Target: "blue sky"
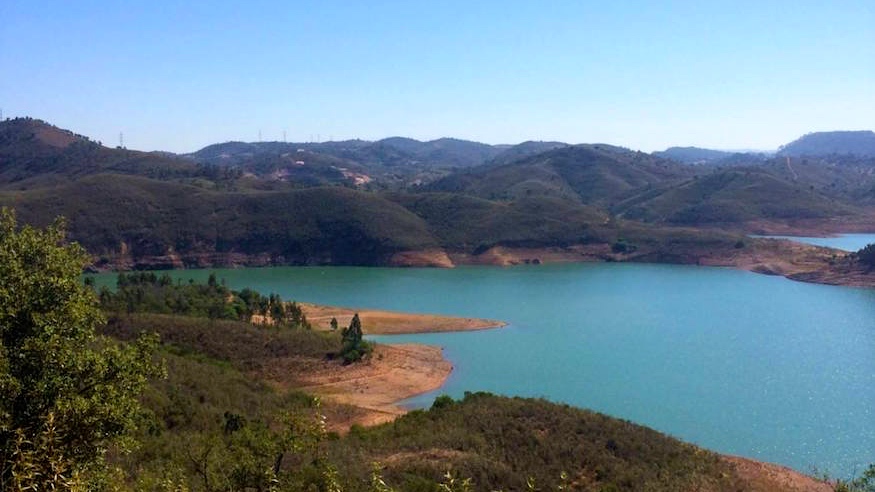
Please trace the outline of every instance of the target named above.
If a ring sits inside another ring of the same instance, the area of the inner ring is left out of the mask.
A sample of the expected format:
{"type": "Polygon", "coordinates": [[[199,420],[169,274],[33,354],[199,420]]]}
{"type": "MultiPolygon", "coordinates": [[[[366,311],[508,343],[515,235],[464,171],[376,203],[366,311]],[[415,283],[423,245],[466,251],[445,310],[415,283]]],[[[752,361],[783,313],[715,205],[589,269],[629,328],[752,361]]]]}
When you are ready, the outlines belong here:
{"type": "Polygon", "coordinates": [[[514,143],[530,139],[609,143],[652,152],[672,145],[771,149],[814,130],[875,129],[875,1],[850,1],[531,2],[379,1],[122,2],[5,0],[0,3],[0,105],[4,116],[33,116],[115,146],[122,131],[128,148],[189,152],[214,142],[237,140],[280,140],[285,129],[289,141],[406,136],[425,140],[448,136],[494,143],[514,143]]]}

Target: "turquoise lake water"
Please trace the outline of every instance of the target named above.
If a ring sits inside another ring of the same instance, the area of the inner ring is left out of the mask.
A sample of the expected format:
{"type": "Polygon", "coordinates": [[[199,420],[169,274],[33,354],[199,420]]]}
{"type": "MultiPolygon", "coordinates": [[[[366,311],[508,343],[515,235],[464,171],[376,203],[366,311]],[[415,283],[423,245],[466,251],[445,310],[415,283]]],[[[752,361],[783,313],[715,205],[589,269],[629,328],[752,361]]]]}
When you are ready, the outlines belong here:
{"type": "MultiPolygon", "coordinates": [[[[329,267],[243,269],[169,272],[175,277],[204,279],[213,271],[232,288],[252,287],[265,293],[277,292],[287,299],[336,305],[500,319],[510,323],[506,328],[476,332],[374,337],[383,342],[420,342],[443,346],[455,369],[442,390],[409,400],[410,406],[428,406],[438,393],[460,397],[464,391],[484,390],[507,395],[541,397],[585,407],[637,422],[717,451],[780,463],[808,473],[815,467],[840,477],[861,471],[866,464],[875,462],[875,291],[801,283],[732,269],[666,265],[620,264],[572,264],[511,267],[462,267],[454,269],[408,269],[329,267]]],[[[102,284],[115,276],[99,276],[102,284]]]]}
{"type": "Polygon", "coordinates": [[[875,233],[857,233],[855,234],[844,234],[833,237],[812,237],[790,236],[751,236],[753,237],[782,239],[786,239],[798,242],[820,246],[830,247],[847,251],[857,251],[869,244],[875,243],[875,233]]]}

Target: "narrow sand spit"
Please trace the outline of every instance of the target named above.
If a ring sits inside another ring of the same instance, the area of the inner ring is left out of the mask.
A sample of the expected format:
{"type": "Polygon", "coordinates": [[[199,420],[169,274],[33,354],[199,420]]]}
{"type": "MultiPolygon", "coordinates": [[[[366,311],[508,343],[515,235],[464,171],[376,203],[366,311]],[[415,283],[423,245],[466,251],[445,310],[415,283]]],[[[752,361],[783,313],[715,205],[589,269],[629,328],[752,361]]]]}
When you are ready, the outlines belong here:
{"type": "Polygon", "coordinates": [[[401,313],[392,311],[325,306],[306,303],[299,303],[308,319],[315,329],[324,330],[329,330],[331,318],[337,318],[339,328],[347,327],[355,313],[359,314],[365,334],[396,334],[465,331],[479,330],[502,327],[507,323],[495,320],[437,315],[401,313]]]}

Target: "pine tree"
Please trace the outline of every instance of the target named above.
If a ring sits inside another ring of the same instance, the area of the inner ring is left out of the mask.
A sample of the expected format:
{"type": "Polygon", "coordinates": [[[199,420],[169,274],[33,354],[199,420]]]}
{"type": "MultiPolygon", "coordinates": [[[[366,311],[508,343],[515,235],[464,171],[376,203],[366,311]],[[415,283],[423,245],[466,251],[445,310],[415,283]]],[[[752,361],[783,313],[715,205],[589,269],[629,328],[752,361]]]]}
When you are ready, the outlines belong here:
{"type": "Polygon", "coordinates": [[[864,264],[870,267],[875,267],[875,243],[868,245],[856,252],[856,256],[859,261],[864,264]]]}
{"type": "Polygon", "coordinates": [[[363,340],[363,332],[361,322],[358,313],[355,313],[348,327],[343,329],[342,336],[342,347],[341,354],[347,363],[360,360],[366,352],[368,348],[367,344],[363,340]]]}
{"type": "Polygon", "coordinates": [[[278,325],[285,322],[286,315],[286,311],[285,304],[282,300],[280,296],[276,294],[270,294],[269,300],[270,310],[270,316],[274,323],[278,325]]]}

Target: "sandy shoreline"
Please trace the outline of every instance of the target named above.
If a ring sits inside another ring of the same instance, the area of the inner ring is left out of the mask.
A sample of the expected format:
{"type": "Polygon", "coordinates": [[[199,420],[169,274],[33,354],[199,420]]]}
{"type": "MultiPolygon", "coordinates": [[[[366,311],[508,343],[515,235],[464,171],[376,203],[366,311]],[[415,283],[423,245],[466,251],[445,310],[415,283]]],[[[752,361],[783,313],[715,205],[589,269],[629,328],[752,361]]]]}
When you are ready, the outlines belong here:
{"type": "MultiPolygon", "coordinates": [[[[371,425],[388,422],[407,411],[396,404],[402,400],[438,389],[443,385],[454,367],[444,358],[440,347],[417,344],[378,344],[373,354],[364,362],[345,366],[326,360],[318,367],[311,368],[299,380],[297,389],[316,394],[333,402],[358,407],[356,412],[336,417],[329,425],[333,430],[344,431],[354,424],[371,425]]],[[[339,330],[348,325],[354,314],[359,314],[365,334],[400,334],[480,330],[504,327],[506,323],[496,320],[425,314],[418,314],[369,309],[356,309],[307,303],[298,303],[314,329],[328,331],[332,317],[337,319],[339,330]]]]}
{"type": "Polygon", "coordinates": [[[393,420],[408,411],[397,405],[399,401],[440,388],[453,370],[451,363],[444,358],[440,347],[417,344],[379,345],[366,362],[343,366],[328,363],[319,371],[314,371],[300,379],[305,384],[295,389],[308,392],[337,403],[355,406],[362,410],[345,422],[328,422],[332,430],[345,431],[352,425],[375,425],[393,420]]]}

